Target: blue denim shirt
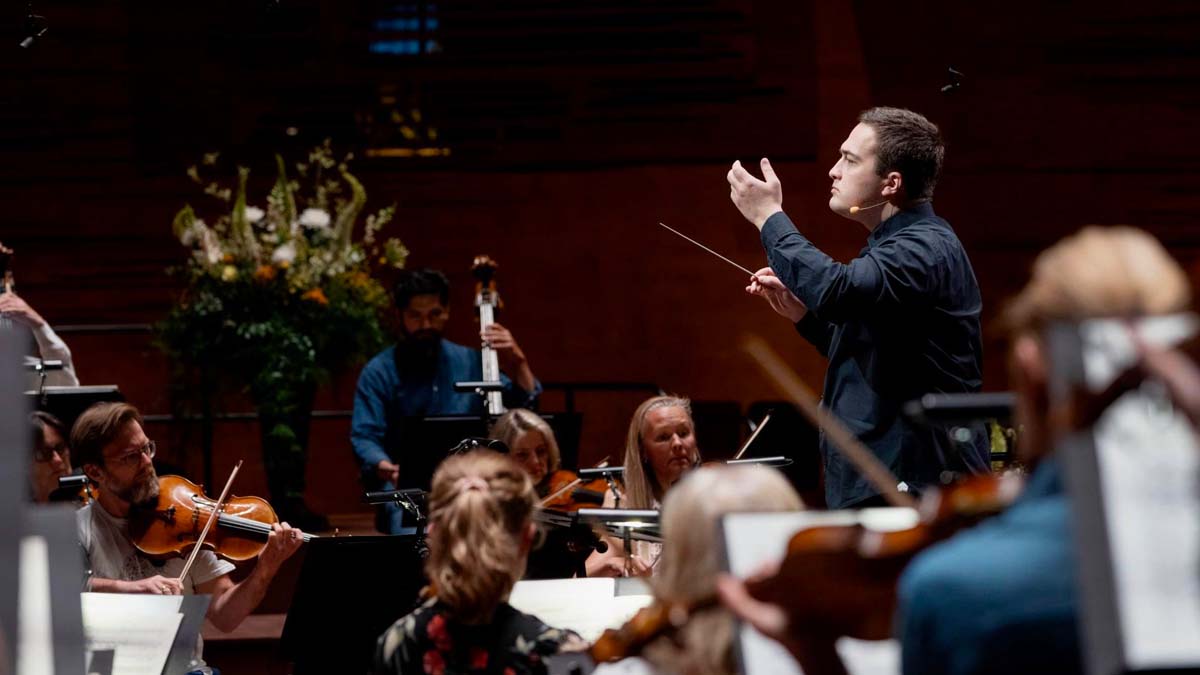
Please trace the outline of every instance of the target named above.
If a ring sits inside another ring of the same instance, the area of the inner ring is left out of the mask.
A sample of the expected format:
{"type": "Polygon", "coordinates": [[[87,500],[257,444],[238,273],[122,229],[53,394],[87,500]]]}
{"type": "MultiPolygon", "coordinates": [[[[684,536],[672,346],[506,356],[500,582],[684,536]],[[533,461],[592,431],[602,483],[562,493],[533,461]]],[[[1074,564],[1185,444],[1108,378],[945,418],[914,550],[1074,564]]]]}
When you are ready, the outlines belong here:
{"type": "Polygon", "coordinates": [[[1077,622],[1078,593],[1070,505],[1061,483],[1059,467],[1054,459],[1047,459],[1036,470],[1018,501],[1002,514],[925,551],[910,564],[899,581],[897,630],[902,642],[903,672],[907,675],[976,675],[985,673],[1064,674],[1083,672],[1077,622]]]}
{"type": "MultiPolygon", "coordinates": [[[[823,404],[899,478],[914,488],[936,483],[942,472],[979,473],[988,471],[990,456],[986,433],[961,446],[950,439],[946,430],[915,425],[902,415],[902,405],[927,393],[979,392],[982,383],[981,296],[969,259],[950,225],[936,216],[927,202],[888,218],[869,235],[867,245],[851,263],[836,262],[799,233],[783,211],[769,217],[760,235],[772,270],[809,310],[796,329],[829,360],[823,391],[823,404]]],[[[825,466],[826,497],[829,508],[846,508],[879,493],[822,435],[820,443],[825,466]]]]}
{"type": "MultiPolygon", "coordinates": [[[[389,431],[389,420],[434,415],[481,415],[484,409],[482,398],[475,393],[454,391],[454,383],[460,381],[477,381],[483,378],[480,350],[466,347],[443,339],[440,343],[437,368],[432,375],[423,378],[403,377],[396,366],[395,346],[386,349],[371,359],[362,370],[356,388],[351,429],[351,440],[353,448],[365,471],[373,469],[378,463],[389,458],[387,449],[393,446],[389,431]]],[[[504,384],[503,399],[506,407],[532,407],[543,389],[538,381],[533,392],[525,392],[506,375],[502,374],[501,379],[504,384]]]]}

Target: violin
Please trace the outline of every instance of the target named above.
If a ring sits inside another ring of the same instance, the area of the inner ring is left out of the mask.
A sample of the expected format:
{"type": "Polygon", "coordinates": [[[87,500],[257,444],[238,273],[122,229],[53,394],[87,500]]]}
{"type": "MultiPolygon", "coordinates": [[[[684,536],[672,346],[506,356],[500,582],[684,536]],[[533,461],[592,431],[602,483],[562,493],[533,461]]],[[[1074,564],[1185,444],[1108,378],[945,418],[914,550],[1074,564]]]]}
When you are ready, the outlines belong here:
{"type": "MultiPolygon", "coordinates": [[[[930,490],[919,505],[920,521],[912,528],[886,532],[868,529],[861,524],[805,528],[792,536],[777,572],[765,578],[745,582],[748,592],[756,599],[781,606],[789,613],[789,632],[801,636],[814,653],[796,655],[805,673],[837,672],[831,665],[832,643],[841,635],[870,641],[891,638],[896,602],[896,586],[902,571],[917,553],[1000,511],[1015,499],[1020,490],[1020,479],[1014,476],[975,476],[942,490],[930,490]]],[[[715,594],[691,604],[656,601],[636,614],[625,626],[605,631],[590,649],[595,662],[614,661],[634,655],[651,642],[684,626],[692,614],[718,604],[715,594]]]]}
{"type": "Polygon", "coordinates": [[[561,469],[551,474],[547,482],[547,496],[540,501],[543,508],[554,509],[562,511],[576,511],[582,508],[597,508],[603,505],[605,493],[609,488],[607,481],[603,477],[585,483],[572,471],[561,469]]]}
{"type": "MultiPolygon", "coordinates": [[[[204,494],[202,487],[180,476],[166,475],[159,477],[159,497],[154,507],[133,509],[130,513],[130,532],[136,548],[147,556],[159,559],[180,556],[197,542],[218,501],[204,494]]],[[[216,554],[235,563],[257,558],[265,548],[268,536],[279,519],[270,504],[262,498],[232,496],[226,502],[202,545],[213,550],[216,554]]],[[[302,539],[307,543],[317,536],[305,533],[302,539]]]]}

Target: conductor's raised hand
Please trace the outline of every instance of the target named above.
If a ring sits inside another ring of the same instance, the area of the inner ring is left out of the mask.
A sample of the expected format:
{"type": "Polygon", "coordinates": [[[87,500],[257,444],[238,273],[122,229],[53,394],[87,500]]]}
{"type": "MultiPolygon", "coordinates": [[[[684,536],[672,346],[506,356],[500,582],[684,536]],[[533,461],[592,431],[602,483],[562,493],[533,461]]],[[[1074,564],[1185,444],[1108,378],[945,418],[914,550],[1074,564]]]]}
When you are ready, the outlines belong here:
{"type": "Polygon", "coordinates": [[[794,323],[800,321],[808,311],[806,305],[789,290],[775,274],[770,267],[764,267],[754,274],[745,290],[749,293],[766,299],[771,308],[794,323]]]}
{"type": "Polygon", "coordinates": [[[763,178],[759,179],[743,168],[739,161],[735,161],[727,175],[727,179],[731,187],[730,198],[745,218],[757,227],[761,229],[770,216],[782,210],[782,186],[767,158],[763,158],[760,162],[763,178]]]}

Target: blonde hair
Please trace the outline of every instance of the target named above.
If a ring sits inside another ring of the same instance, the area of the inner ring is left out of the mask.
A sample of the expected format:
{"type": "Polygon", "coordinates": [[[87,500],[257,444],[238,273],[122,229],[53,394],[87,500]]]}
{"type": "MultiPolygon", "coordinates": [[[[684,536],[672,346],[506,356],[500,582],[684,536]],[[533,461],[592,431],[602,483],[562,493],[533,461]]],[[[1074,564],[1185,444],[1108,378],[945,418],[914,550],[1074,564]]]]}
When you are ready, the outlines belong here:
{"type": "MultiPolygon", "coordinates": [[[[721,568],[721,556],[718,529],[720,519],[724,514],[743,511],[770,512],[801,510],[803,505],[797,493],[778,470],[751,466],[719,466],[701,468],[691,472],[669,492],[662,509],[662,530],[664,546],[657,576],[653,579],[655,594],[661,599],[675,603],[695,604],[715,594],[715,579],[721,568]]],[[[683,630],[678,645],[662,639],[646,652],[647,658],[664,669],[693,674],[714,675],[734,672],[733,654],[734,621],[726,609],[715,607],[696,613],[683,630]]]]}
{"type": "Polygon", "coordinates": [[[496,420],[491,430],[490,438],[504,442],[511,449],[521,435],[530,431],[540,432],[546,443],[548,456],[547,467],[547,478],[559,469],[561,464],[561,455],[554,432],[548,423],[541,417],[532,411],[521,408],[516,408],[508,411],[496,420]]]}
{"type": "Polygon", "coordinates": [[[466,454],[450,457],[441,464],[435,473],[429,498],[430,523],[429,556],[424,567],[434,595],[450,608],[456,619],[466,623],[486,623],[524,572],[526,557],[522,538],[532,519],[537,497],[529,476],[510,458],[490,450],[477,450],[466,454]]]}
{"type": "Polygon", "coordinates": [[[1185,273],[1155,238],[1143,230],[1128,226],[1088,226],[1041,253],[1034,263],[1031,280],[1005,310],[1003,321],[1010,334],[1039,330],[1052,321],[1071,321],[1099,317],[1125,317],[1167,314],[1185,310],[1191,303],[1190,283],[1185,273]]]}
{"type": "MultiPolygon", "coordinates": [[[[621,506],[630,509],[655,509],[654,500],[662,498],[665,487],[658,484],[652,469],[647,468],[647,459],[643,456],[642,445],[642,432],[647,414],[653,410],[663,408],[680,408],[685,411],[691,423],[692,417],[690,402],[687,398],[671,395],[664,395],[650,398],[640,404],[633,414],[627,433],[624,461],[623,481],[625,490],[625,499],[621,506]]],[[[694,460],[699,461],[698,455],[694,460]]]]}

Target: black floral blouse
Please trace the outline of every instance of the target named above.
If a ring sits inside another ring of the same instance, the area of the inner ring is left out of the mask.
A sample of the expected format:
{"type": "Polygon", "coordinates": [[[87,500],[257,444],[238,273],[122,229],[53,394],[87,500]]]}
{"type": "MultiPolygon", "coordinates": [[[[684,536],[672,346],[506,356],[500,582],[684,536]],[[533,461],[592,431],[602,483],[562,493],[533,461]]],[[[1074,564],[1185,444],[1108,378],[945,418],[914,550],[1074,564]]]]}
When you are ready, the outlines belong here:
{"type": "Polygon", "coordinates": [[[413,612],[397,621],[378,638],[373,672],[377,675],[493,675],[521,675],[547,672],[541,657],[557,654],[565,643],[581,639],[574,632],[549,627],[534,616],[521,613],[506,603],[498,607],[490,624],[470,625],[460,623],[452,618],[448,608],[434,599],[428,601],[413,612]]]}

